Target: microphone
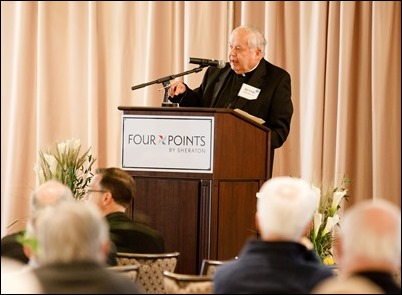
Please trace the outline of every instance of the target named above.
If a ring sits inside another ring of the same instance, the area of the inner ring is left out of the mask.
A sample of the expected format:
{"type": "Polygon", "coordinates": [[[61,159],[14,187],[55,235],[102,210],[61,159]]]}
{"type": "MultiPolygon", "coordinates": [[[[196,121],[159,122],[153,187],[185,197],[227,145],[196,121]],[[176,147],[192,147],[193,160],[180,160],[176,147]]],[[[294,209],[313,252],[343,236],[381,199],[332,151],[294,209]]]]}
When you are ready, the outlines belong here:
{"type": "Polygon", "coordinates": [[[216,66],[221,69],[225,67],[226,63],[224,60],[215,60],[198,58],[194,58],[190,57],[189,59],[189,63],[193,64],[197,64],[203,66],[216,66]]]}

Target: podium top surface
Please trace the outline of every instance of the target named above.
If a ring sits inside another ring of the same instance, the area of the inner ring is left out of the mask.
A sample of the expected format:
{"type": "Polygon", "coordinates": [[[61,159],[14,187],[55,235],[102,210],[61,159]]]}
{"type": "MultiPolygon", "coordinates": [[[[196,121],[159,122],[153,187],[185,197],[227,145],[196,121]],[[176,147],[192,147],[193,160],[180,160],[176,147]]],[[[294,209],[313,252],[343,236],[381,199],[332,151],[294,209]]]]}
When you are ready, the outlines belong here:
{"type": "Polygon", "coordinates": [[[256,126],[257,127],[266,131],[271,131],[268,127],[256,122],[255,120],[250,117],[244,115],[232,109],[224,108],[213,108],[191,107],[157,107],[135,106],[118,106],[118,110],[120,110],[126,113],[131,113],[148,112],[153,114],[157,113],[160,114],[176,112],[197,113],[213,114],[224,113],[230,114],[248,122],[256,126]]]}

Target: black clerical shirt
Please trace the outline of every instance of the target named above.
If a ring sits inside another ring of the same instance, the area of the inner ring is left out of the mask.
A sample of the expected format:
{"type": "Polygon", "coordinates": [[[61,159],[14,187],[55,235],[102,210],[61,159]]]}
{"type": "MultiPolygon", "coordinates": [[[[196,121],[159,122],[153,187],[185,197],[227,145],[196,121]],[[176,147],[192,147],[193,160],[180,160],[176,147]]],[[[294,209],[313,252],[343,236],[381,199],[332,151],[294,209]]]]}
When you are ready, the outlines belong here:
{"type": "Polygon", "coordinates": [[[249,72],[245,74],[237,74],[233,71],[231,71],[223,88],[223,89],[218,96],[215,103],[212,107],[219,108],[228,108],[235,109],[237,102],[239,98],[238,94],[243,84],[248,82],[254,71],[249,72]]]}

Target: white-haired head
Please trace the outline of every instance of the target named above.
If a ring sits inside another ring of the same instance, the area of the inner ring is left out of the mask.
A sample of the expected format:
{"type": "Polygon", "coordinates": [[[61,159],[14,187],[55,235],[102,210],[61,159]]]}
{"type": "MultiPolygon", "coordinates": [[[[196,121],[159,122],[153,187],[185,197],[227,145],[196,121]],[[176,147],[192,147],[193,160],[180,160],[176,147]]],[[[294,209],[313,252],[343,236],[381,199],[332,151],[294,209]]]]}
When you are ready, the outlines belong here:
{"type": "Polygon", "coordinates": [[[303,234],[306,228],[310,223],[317,204],[317,196],[312,189],[312,186],[307,182],[299,178],[291,177],[274,177],[263,184],[257,196],[257,208],[256,219],[262,240],[276,240],[299,241],[303,234]]]}
{"type": "Polygon", "coordinates": [[[37,212],[35,227],[35,233],[38,244],[38,248],[37,259],[40,265],[59,263],[69,263],[79,261],[90,261],[98,263],[105,263],[109,244],[109,229],[106,221],[97,207],[91,204],[85,204],[78,202],[62,202],[55,206],[47,207],[37,212]]]}

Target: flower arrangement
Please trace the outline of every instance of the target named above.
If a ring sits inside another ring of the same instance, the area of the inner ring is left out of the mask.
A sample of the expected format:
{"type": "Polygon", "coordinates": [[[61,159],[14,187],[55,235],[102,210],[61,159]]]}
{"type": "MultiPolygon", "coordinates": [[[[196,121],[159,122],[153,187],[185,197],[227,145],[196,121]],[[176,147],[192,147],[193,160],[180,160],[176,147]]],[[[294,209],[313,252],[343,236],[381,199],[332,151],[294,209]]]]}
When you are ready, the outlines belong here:
{"type": "Polygon", "coordinates": [[[94,174],[91,171],[93,165],[96,160],[90,152],[91,147],[80,156],[81,144],[79,139],[70,139],[57,143],[55,149],[47,151],[46,153],[41,150],[39,152],[39,164],[33,169],[36,171],[40,184],[48,180],[53,179],[57,180],[69,187],[73,193],[75,199],[79,200],[83,198],[86,188],[94,174]]]}
{"type": "Polygon", "coordinates": [[[334,228],[339,225],[340,218],[338,212],[341,207],[341,201],[348,198],[346,185],[350,184],[350,180],[344,178],[340,186],[339,187],[323,189],[313,186],[313,188],[319,196],[319,203],[313,217],[313,221],[312,226],[308,235],[309,238],[312,242],[317,255],[320,257],[324,264],[334,264],[332,249],[334,242],[334,228]]]}

